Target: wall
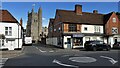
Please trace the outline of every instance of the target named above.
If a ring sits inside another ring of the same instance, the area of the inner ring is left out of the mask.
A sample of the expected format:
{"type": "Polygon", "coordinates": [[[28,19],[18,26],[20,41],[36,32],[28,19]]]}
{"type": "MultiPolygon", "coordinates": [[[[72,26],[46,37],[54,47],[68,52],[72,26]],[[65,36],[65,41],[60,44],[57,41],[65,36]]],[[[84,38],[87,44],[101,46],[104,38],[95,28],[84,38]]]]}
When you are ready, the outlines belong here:
{"type": "Polygon", "coordinates": [[[94,30],[95,26],[99,26],[100,28],[100,33],[103,33],[103,26],[95,25],[88,25],[82,24],[81,27],[81,33],[94,33],[95,32],[95,28],[94,30]],[[87,27],[87,31],[84,30],[85,27],[87,27]]]}
{"type": "Polygon", "coordinates": [[[57,46],[57,38],[53,37],[55,38],[47,38],[46,40],[46,44],[53,45],[57,46]]]}
{"type": "MultiPolygon", "coordinates": [[[[13,41],[9,41],[7,43],[5,38],[5,45],[2,47],[7,48],[9,48],[9,50],[14,50],[14,48],[18,48],[18,24],[16,23],[11,23],[3,22],[5,23],[1,22],[0,23],[0,28],[1,26],[0,30],[0,34],[4,34],[5,35],[5,27],[12,27],[12,36],[5,36],[7,38],[14,38],[16,40],[13,41]]],[[[21,49],[22,45],[22,38],[21,35],[22,37],[21,32],[21,26],[19,26],[19,45],[21,49]]]]}
{"type": "Polygon", "coordinates": [[[105,26],[105,31],[107,35],[112,35],[112,27],[117,27],[119,30],[120,25],[119,27],[119,22],[118,18],[115,13],[113,13],[110,18],[107,22],[105,26]],[[114,18],[116,18],[116,22],[114,24],[113,19],[114,18]]]}

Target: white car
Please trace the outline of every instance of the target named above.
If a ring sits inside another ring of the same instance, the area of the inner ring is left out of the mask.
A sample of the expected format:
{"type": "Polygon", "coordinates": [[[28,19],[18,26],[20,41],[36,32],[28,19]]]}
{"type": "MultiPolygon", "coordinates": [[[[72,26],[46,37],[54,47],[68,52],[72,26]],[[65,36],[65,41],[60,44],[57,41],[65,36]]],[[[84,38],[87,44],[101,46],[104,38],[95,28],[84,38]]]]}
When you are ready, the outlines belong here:
{"type": "Polygon", "coordinates": [[[25,44],[32,44],[32,37],[25,37],[25,44]]]}

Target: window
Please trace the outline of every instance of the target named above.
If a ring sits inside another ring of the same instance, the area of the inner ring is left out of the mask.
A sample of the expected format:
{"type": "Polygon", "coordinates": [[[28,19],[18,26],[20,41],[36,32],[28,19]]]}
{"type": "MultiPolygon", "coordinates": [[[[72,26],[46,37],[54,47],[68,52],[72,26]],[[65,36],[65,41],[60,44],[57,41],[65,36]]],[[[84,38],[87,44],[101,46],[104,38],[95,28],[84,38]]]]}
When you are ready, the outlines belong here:
{"type": "Polygon", "coordinates": [[[77,30],[77,25],[75,24],[69,24],[69,31],[72,32],[76,32],[77,30]]]}
{"type": "Polygon", "coordinates": [[[87,27],[84,27],[84,31],[87,31],[87,27]]]}
{"type": "Polygon", "coordinates": [[[5,35],[13,36],[12,35],[12,27],[5,27],[5,35]]]}
{"type": "Polygon", "coordinates": [[[113,18],[113,22],[115,23],[116,22],[116,18],[113,18]]]}
{"type": "Polygon", "coordinates": [[[118,33],[118,29],[115,27],[113,27],[112,30],[112,34],[117,34],[118,33]]]}
{"type": "Polygon", "coordinates": [[[100,26],[94,26],[94,29],[95,33],[100,33],[100,26]]]}

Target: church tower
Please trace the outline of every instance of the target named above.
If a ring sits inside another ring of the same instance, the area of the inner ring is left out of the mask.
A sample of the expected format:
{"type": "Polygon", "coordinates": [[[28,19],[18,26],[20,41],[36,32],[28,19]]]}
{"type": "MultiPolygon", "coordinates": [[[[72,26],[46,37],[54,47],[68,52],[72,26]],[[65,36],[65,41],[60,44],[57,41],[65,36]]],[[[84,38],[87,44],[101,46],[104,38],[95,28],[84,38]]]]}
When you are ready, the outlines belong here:
{"type": "Polygon", "coordinates": [[[42,8],[40,7],[38,11],[38,26],[39,24],[38,29],[38,33],[39,41],[41,41],[41,37],[40,34],[42,34],[42,8]]]}
{"type": "Polygon", "coordinates": [[[42,32],[42,10],[41,6],[38,10],[38,12],[35,12],[34,10],[34,6],[36,5],[33,5],[33,7],[31,11],[32,12],[28,12],[28,18],[26,30],[27,32],[27,36],[29,36],[33,38],[31,39],[35,42],[41,41],[41,36],[40,35],[42,32]]]}

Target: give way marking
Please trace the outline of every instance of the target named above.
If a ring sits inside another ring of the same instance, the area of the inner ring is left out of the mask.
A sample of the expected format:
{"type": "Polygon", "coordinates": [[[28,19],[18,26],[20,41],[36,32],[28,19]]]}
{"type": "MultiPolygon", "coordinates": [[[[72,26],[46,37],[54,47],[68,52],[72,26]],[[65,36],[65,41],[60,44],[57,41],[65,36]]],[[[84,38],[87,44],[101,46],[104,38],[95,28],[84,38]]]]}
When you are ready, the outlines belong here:
{"type": "Polygon", "coordinates": [[[100,57],[108,59],[112,64],[117,64],[115,63],[119,62],[110,57],[104,56],[100,56],[100,57]]]}

